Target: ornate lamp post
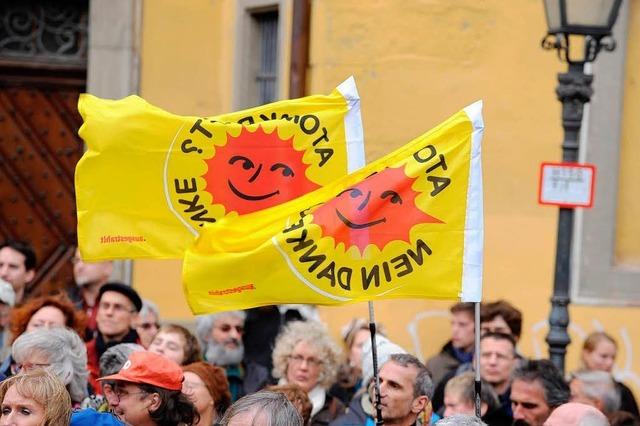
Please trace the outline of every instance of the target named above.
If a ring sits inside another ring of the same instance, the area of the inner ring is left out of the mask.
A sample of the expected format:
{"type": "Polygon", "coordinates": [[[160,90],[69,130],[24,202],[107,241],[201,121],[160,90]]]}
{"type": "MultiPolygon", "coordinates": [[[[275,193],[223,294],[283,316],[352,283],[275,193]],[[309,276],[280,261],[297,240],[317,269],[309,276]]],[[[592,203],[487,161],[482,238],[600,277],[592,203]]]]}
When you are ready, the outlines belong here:
{"type": "MultiPolygon", "coordinates": [[[[542,47],[548,50],[555,49],[560,59],[568,63],[568,72],[558,74],[557,98],[562,102],[562,119],[564,134],[562,149],[564,162],[577,162],[579,150],[579,137],[584,105],[589,101],[593,92],[591,85],[593,77],[584,73],[584,65],[595,60],[600,50],[613,51],[616,43],[611,36],[612,29],[617,17],[622,0],[544,0],[548,28],[548,32],[542,41],[542,47]]],[[[545,340],[549,346],[550,360],[564,373],[566,347],[571,341],[567,331],[569,320],[568,306],[570,302],[570,262],[574,213],[574,209],[561,207],[559,213],[553,295],[551,299],[552,308],[549,318],[549,332],[545,340]]]]}

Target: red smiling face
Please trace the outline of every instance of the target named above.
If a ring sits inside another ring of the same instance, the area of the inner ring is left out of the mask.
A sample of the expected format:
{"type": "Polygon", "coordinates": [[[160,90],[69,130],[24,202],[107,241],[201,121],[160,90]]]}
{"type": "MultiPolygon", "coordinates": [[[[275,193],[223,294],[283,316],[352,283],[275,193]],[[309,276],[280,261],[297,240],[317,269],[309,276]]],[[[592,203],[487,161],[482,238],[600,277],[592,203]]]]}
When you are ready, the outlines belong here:
{"type": "Polygon", "coordinates": [[[372,175],[357,185],[341,192],[332,200],[319,207],[313,214],[313,222],[321,226],[324,236],[332,236],[337,244],[344,243],[347,249],[351,246],[357,246],[362,254],[367,245],[374,244],[381,250],[390,242],[396,240],[409,241],[409,233],[412,226],[419,223],[443,223],[440,220],[425,213],[416,207],[415,200],[418,193],[412,189],[413,178],[406,176],[402,168],[389,168],[372,175]]]}
{"type": "Polygon", "coordinates": [[[237,137],[228,135],[227,145],[216,148],[215,156],[207,161],[208,170],[204,177],[207,183],[206,190],[213,195],[213,203],[224,205],[227,211],[235,211],[240,214],[245,214],[282,203],[316,189],[318,185],[308,179],[305,173],[308,166],[303,162],[303,152],[296,150],[293,146],[293,138],[281,140],[276,130],[268,134],[259,126],[253,133],[244,127],[237,137]]]}

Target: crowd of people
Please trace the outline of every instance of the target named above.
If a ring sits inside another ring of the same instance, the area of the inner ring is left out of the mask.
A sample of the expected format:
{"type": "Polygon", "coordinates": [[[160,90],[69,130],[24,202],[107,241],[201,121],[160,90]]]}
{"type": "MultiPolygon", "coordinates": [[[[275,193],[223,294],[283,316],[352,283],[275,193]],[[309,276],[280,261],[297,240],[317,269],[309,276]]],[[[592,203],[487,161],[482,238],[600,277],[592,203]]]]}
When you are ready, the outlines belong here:
{"type": "Polygon", "coordinates": [[[564,377],[549,360],[529,360],[516,350],[522,327],[522,312],[504,300],[482,304],[479,366],[475,362],[474,304],[458,303],[451,307],[451,337],[438,354],[424,363],[396,343],[380,326],[373,349],[367,321],[356,318],[344,327],[341,342],[335,341],[312,307],[295,305],[270,306],[241,311],[231,311],[197,317],[194,333],[182,325],[162,323],[158,308],[125,284],[109,281],[113,268],[112,262],[84,263],[77,252],[73,260],[74,286],[64,293],[37,296],[26,294],[26,286],[35,277],[36,255],[27,244],[9,241],[0,245],[0,335],[2,346],[0,370],[0,425],[191,425],[366,426],[379,424],[403,426],[414,425],[637,425],[639,413],[632,391],[612,375],[617,349],[616,341],[604,332],[593,333],[584,341],[581,368],[564,377]],[[475,368],[481,376],[480,403],[481,418],[475,417],[475,368]],[[378,377],[374,377],[373,351],[377,354],[378,377]]]}

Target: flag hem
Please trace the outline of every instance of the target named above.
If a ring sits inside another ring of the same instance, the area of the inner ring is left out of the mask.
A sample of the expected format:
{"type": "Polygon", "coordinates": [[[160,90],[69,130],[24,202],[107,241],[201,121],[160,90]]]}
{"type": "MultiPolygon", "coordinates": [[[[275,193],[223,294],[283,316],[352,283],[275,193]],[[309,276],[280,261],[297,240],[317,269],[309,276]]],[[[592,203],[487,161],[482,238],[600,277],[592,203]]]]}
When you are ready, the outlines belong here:
{"type": "Polygon", "coordinates": [[[363,129],[361,116],[360,99],[357,89],[354,77],[351,76],[336,88],[346,100],[348,111],[344,118],[344,122],[347,156],[347,172],[351,173],[365,166],[365,158],[363,129]]]}
{"type": "Polygon", "coordinates": [[[482,172],[481,161],[481,145],[484,128],[482,113],[483,101],[477,101],[464,109],[473,126],[471,138],[470,163],[465,225],[462,281],[461,296],[461,302],[480,302],[482,298],[483,253],[484,233],[482,172]]]}

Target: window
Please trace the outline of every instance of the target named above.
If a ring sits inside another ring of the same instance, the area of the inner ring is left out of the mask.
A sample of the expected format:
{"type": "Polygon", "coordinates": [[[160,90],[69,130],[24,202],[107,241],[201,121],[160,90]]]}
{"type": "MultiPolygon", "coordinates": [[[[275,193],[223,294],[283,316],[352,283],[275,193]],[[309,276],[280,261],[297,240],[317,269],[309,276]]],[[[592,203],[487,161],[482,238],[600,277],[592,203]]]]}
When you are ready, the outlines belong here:
{"type": "Polygon", "coordinates": [[[285,67],[283,63],[283,27],[281,17],[284,5],[283,1],[247,0],[239,0],[237,4],[238,9],[237,42],[235,51],[234,74],[234,109],[241,109],[272,102],[282,98],[281,90],[283,83],[282,71],[285,67]]]}

